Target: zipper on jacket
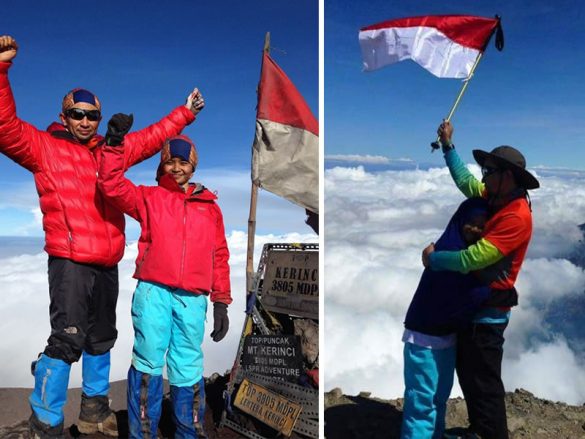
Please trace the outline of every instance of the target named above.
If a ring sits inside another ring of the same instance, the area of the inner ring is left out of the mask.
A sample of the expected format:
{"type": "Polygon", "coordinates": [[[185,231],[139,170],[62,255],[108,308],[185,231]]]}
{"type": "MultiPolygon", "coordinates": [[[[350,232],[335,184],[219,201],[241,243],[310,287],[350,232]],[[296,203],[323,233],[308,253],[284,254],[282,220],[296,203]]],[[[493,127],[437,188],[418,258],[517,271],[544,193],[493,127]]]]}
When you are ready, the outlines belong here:
{"type": "MultiPolygon", "coordinates": [[[[103,224],[104,222],[105,234],[108,242],[109,252],[109,256],[110,260],[113,256],[112,247],[112,238],[108,227],[109,221],[107,213],[107,209],[106,202],[102,193],[96,188],[96,194],[100,201],[99,202],[101,210],[103,214],[104,219],[103,224]]],[[[124,236],[125,239],[125,233],[124,236]]]]}
{"type": "MultiPolygon", "coordinates": [[[[112,239],[109,228],[108,224],[109,224],[107,217],[106,210],[106,204],[102,194],[100,192],[99,197],[101,199],[101,203],[105,220],[104,223],[106,235],[108,241],[109,249],[109,255],[111,259],[113,257],[112,244],[112,239]]],[[[125,233],[124,235],[124,242],[125,240],[125,233]]]]}
{"type": "Polygon", "coordinates": [[[150,246],[148,246],[145,250],[142,258],[140,262],[137,267],[136,272],[136,276],[139,276],[143,265],[146,259],[150,246]]]}
{"type": "Polygon", "coordinates": [[[108,224],[108,219],[106,202],[102,193],[97,187],[97,179],[99,176],[99,164],[96,157],[92,151],[88,151],[93,160],[95,164],[96,174],[96,195],[99,200],[99,207],[98,212],[102,213],[104,218],[103,225],[104,223],[105,234],[108,242],[109,254],[109,259],[113,258],[112,245],[112,240],[109,229],[108,224]]]}
{"type": "Polygon", "coordinates": [[[63,218],[64,221],[67,229],[68,237],[68,246],[69,256],[73,255],[73,241],[72,228],[69,221],[68,216],[68,215],[65,203],[64,204],[59,196],[59,202],[62,208],[63,218]]]}
{"type": "Polygon", "coordinates": [[[187,208],[187,200],[186,197],[183,203],[184,204],[183,227],[183,241],[181,263],[180,276],[179,283],[181,286],[183,282],[184,272],[184,268],[186,248],[186,230],[187,208]]]}

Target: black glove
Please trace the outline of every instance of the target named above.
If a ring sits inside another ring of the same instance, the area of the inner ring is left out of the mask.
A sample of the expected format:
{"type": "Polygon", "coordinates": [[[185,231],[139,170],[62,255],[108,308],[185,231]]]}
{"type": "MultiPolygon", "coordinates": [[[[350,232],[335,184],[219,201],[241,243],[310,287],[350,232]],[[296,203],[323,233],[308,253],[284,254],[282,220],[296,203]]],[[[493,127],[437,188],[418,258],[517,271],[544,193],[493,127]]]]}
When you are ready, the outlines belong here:
{"type": "Polygon", "coordinates": [[[455,148],[455,145],[452,143],[441,143],[442,152],[445,153],[446,153],[451,150],[455,148]]]}
{"type": "Polygon", "coordinates": [[[214,302],[213,316],[214,320],[214,329],[210,335],[214,342],[218,342],[224,338],[228,331],[229,327],[229,320],[227,310],[227,304],[219,302],[214,302]]]}
{"type": "Polygon", "coordinates": [[[109,146],[118,146],[122,144],[124,137],[129,131],[133,123],[133,114],[128,115],[121,113],[117,113],[109,120],[108,125],[107,132],[105,138],[106,144],[109,146]]]}

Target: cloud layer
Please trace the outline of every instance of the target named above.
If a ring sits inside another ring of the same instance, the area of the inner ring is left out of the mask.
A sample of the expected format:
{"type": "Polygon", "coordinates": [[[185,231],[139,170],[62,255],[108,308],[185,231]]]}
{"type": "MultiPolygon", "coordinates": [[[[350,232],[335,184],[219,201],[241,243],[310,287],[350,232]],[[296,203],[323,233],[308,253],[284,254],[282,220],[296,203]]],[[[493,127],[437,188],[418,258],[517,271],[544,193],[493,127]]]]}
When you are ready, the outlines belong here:
{"type": "Polygon", "coordinates": [[[325,160],[330,161],[359,163],[378,164],[389,164],[391,160],[387,157],[378,155],[347,155],[340,154],[336,155],[329,155],[325,156],[325,160]]]}
{"type": "MultiPolygon", "coordinates": [[[[324,352],[325,388],[341,387],[348,395],[367,390],[380,397],[400,397],[403,392],[401,338],[405,313],[422,273],[421,252],[428,243],[437,239],[463,197],[455,187],[446,168],[438,168],[396,171],[368,172],[362,166],[329,168],[325,175],[325,343],[324,352]]],[[[542,188],[532,193],[534,228],[532,243],[517,283],[521,304],[513,310],[506,336],[503,376],[507,390],[523,387],[541,397],[577,404],[585,402],[585,360],[582,354],[571,350],[567,341],[568,334],[552,332],[546,322],[547,309],[563,300],[584,294],[585,272],[565,259],[582,236],[577,226],[585,221],[585,179],[582,173],[542,172],[538,171],[542,188]]],[[[479,177],[479,167],[470,164],[471,171],[479,177]]],[[[453,394],[461,394],[457,384],[453,394]]]]}
{"type": "MultiPolygon", "coordinates": [[[[248,219],[251,182],[249,169],[207,168],[202,167],[196,171],[192,181],[200,182],[213,192],[217,193],[218,201],[223,213],[226,230],[241,230],[243,222],[248,219]]],[[[2,180],[0,175],[0,236],[43,236],[42,225],[42,217],[38,203],[38,196],[31,176],[29,181],[16,183],[2,180]]],[[[305,211],[292,203],[267,191],[261,190],[258,198],[257,219],[257,233],[283,234],[293,230],[302,229],[302,224],[305,219],[305,211]]],[[[128,176],[135,184],[154,185],[154,172],[157,163],[153,163],[152,169],[144,170],[133,168],[128,172],[128,176]]],[[[136,240],[139,235],[139,225],[130,218],[127,222],[126,235],[128,240],[136,240]]]]}
{"type": "MultiPolygon", "coordinates": [[[[4,335],[0,345],[0,357],[3,361],[0,377],[0,387],[33,387],[34,381],[29,370],[30,363],[43,350],[50,331],[48,307],[47,254],[39,253],[0,257],[0,283],[2,290],[0,304],[0,333],[4,335]]],[[[230,330],[226,338],[219,343],[215,343],[206,335],[203,347],[206,377],[215,372],[222,373],[231,368],[235,357],[245,315],[245,274],[247,235],[240,231],[233,231],[228,236],[228,244],[231,254],[230,258],[233,302],[229,308],[230,330]]],[[[119,336],[112,353],[111,380],[124,379],[129,366],[133,340],[133,332],[130,315],[131,299],[136,283],[132,277],[137,250],[136,241],[127,246],[123,260],[119,265],[120,292],[117,309],[117,324],[119,336]]],[[[313,234],[288,233],[283,235],[268,235],[256,236],[255,253],[255,264],[257,265],[263,245],[270,242],[316,242],[318,238],[313,234]]],[[[81,365],[73,365],[69,386],[79,387],[81,383],[81,365]]],[[[211,332],[213,321],[212,307],[208,307],[207,334],[211,332]]]]}

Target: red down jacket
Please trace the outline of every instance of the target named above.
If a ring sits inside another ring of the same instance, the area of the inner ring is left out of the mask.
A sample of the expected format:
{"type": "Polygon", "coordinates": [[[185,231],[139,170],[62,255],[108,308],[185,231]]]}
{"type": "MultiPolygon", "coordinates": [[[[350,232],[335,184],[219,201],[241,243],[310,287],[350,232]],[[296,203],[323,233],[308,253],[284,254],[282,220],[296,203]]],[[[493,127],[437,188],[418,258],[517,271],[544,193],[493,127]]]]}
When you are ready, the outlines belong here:
{"type": "Polygon", "coordinates": [[[199,185],[191,185],[185,193],[171,175],[165,174],[159,180],[159,186],[136,186],[124,176],[124,147],[111,147],[105,146],[98,179],[98,186],[111,203],[141,223],[141,234],[138,246],[139,250],[134,277],[141,280],[159,283],[167,286],[201,294],[211,293],[211,302],[232,303],[229,273],[229,253],[225,236],[222,213],[215,201],[218,197],[199,185]]]}
{"type": "MultiPolygon", "coordinates": [[[[70,259],[77,262],[109,266],[117,264],[123,256],[125,240],[124,231],[125,223],[123,214],[107,202],[97,189],[97,173],[101,159],[103,140],[91,150],[76,141],[72,136],[68,136],[62,125],[53,124],[48,131],[41,131],[17,117],[15,104],[7,75],[11,63],[0,62],[0,151],[33,173],[43,216],[43,228],[45,232],[45,250],[49,255],[70,259]]],[[[125,169],[152,156],[160,150],[166,138],[177,135],[183,128],[194,120],[194,115],[182,105],[160,121],[144,129],[127,135],[125,139],[126,148],[123,163],[125,169]]]]}

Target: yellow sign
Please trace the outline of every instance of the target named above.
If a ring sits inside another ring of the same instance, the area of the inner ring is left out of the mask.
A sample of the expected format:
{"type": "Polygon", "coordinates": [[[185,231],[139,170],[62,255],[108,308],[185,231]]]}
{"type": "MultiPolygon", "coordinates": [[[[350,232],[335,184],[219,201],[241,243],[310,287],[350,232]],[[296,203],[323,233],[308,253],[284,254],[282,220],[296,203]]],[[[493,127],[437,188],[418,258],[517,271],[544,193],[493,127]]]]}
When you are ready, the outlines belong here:
{"type": "Polygon", "coordinates": [[[235,398],[234,405],[243,411],[251,415],[287,436],[291,435],[293,428],[302,409],[301,405],[291,401],[261,386],[244,379],[241,384],[235,398]]]}

